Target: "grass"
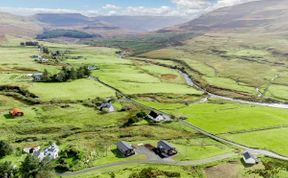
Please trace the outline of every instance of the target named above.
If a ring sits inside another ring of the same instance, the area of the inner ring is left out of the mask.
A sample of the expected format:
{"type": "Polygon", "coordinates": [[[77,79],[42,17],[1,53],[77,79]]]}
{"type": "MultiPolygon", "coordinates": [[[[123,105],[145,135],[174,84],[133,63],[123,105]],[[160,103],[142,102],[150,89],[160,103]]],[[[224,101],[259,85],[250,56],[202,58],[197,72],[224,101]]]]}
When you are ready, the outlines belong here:
{"type": "Polygon", "coordinates": [[[220,155],[233,152],[233,149],[230,148],[222,144],[210,139],[206,138],[199,138],[195,139],[182,139],[172,140],[171,142],[177,149],[178,153],[173,159],[178,161],[182,161],[195,160],[203,159],[220,155]]]}
{"type": "Polygon", "coordinates": [[[249,105],[237,104],[233,103],[213,104],[203,104],[195,105],[176,111],[188,117],[188,122],[189,122],[203,129],[216,134],[229,132],[246,131],[244,130],[258,129],[286,125],[288,124],[288,120],[286,118],[288,111],[285,109],[281,109],[249,105]]]}
{"type": "MultiPolygon", "coordinates": [[[[141,54],[142,57],[155,58],[158,62],[162,61],[156,59],[175,59],[186,62],[193,69],[201,73],[201,78],[196,77],[195,73],[190,71],[190,74],[195,78],[201,82],[202,86],[207,86],[207,84],[213,86],[231,90],[235,90],[232,92],[221,92],[220,88],[213,89],[213,92],[222,94],[231,97],[239,97],[236,93],[246,93],[248,97],[261,100],[271,98],[280,101],[288,101],[287,95],[285,95],[285,87],[287,83],[285,76],[287,72],[285,57],[283,49],[286,49],[286,42],[277,36],[266,36],[264,37],[258,34],[252,37],[248,34],[242,34],[232,33],[228,34],[212,33],[211,34],[201,35],[186,41],[181,46],[171,47],[153,51],[147,53],[141,54]],[[271,82],[281,86],[272,86],[272,91],[267,93],[264,97],[258,98],[255,89],[258,88],[264,90],[271,84],[271,82]],[[271,48],[271,44],[275,49],[273,50],[279,51],[279,56],[266,49],[271,48]],[[266,39],[260,44],[258,38],[266,39]],[[277,75],[281,76],[279,79],[273,80],[277,75]]],[[[164,64],[167,61],[162,60],[164,64]]]]}
{"type": "Polygon", "coordinates": [[[28,88],[29,91],[39,96],[42,101],[61,100],[79,100],[92,99],[98,97],[111,97],[115,95],[115,92],[100,84],[95,81],[87,79],[80,79],[82,80],[71,81],[73,82],[59,83],[34,83],[30,86],[28,88]]]}
{"type": "Polygon", "coordinates": [[[229,139],[242,144],[257,148],[262,148],[276,152],[283,155],[288,156],[288,149],[286,145],[286,144],[288,140],[287,138],[288,130],[287,128],[283,128],[281,129],[276,129],[268,130],[253,132],[237,134],[226,135],[225,138],[229,139]]]}

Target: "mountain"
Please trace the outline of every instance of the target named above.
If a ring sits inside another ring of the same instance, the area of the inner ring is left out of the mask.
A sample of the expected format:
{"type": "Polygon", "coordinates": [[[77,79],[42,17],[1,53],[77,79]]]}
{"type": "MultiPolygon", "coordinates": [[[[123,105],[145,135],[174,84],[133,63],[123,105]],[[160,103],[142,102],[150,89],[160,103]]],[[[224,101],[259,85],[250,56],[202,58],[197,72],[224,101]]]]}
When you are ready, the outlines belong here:
{"type": "Polygon", "coordinates": [[[170,30],[187,31],[204,31],[235,30],[239,31],[240,30],[263,31],[271,32],[280,31],[286,31],[288,28],[288,0],[279,0],[275,1],[267,0],[259,0],[261,1],[256,1],[238,5],[229,7],[221,8],[191,21],[173,28],[170,28],[170,30]]]}
{"type": "Polygon", "coordinates": [[[40,26],[34,18],[28,17],[21,17],[13,15],[8,13],[4,13],[0,12],[0,36],[9,35],[19,35],[34,36],[42,31],[42,27],[40,26]]]}
{"type": "Polygon", "coordinates": [[[45,27],[49,29],[53,28],[62,29],[64,28],[80,30],[87,32],[94,33],[99,33],[110,36],[113,34],[117,35],[121,34],[125,34],[140,33],[157,30],[170,26],[178,25],[187,21],[187,18],[177,17],[172,17],[150,16],[110,16],[88,17],[81,14],[70,13],[65,14],[38,14],[34,16],[38,21],[42,23],[45,27]]]}
{"type": "Polygon", "coordinates": [[[188,19],[187,18],[172,16],[102,16],[93,18],[99,21],[107,22],[114,25],[119,27],[120,28],[135,32],[145,32],[154,31],[167,27],[176,25],[181,24],[188,21],[188,19]]]}
{"type": "Polygon", "coordinates": [[[34,17],[39,21],[43,23],[52,25],[57,26],[69,26],[73,25],[86,24],[92,22],[89,18],[78,13],[60,14],[54,14],[44,13],[42,14],[36,14],[34,17]]]}

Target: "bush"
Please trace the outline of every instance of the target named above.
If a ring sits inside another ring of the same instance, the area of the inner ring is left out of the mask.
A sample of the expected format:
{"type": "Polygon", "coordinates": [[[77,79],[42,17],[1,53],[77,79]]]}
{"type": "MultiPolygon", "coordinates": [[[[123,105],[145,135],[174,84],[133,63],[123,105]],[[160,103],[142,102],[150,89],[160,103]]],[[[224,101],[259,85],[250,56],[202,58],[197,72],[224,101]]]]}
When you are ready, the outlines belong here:
{"type": "Polygon", "coordinates": [[[176,178],[177,177],[181,177],[181,174],[177,172],[172,172],[164,171],[154,168],[148,167],[150,168],[146,168],[142,169],[139,173],[133,173],[128,177],[131,178],[156,178],[161,176],[162,177],[172,177],[170,178],[174,177],[176,178]]]}
{"type": "Polygon", "coordinates": [[[0,177],[3,178],[12,178],[16,177],[17,172],[18,172],[16,168],[14,168],[14,164],[13,166],[11,162],[2,162],[4,163],[0,163],[0,177]]]}
{"type": "Polygon", "coordinates": [[[13,151],[12,147],[5,141],[0,141],[0,158],[2,158],[6,156],[11,154],[13,151]]]}

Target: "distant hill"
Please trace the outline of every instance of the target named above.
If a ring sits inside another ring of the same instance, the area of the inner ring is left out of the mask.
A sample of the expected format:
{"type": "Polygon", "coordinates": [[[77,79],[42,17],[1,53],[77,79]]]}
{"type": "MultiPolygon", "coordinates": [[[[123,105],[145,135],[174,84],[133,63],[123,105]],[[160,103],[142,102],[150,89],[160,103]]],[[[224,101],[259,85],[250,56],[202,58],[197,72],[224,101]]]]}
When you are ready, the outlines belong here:
{"type": "Polygon", "coordinates": [[[189,20],[181,17],[173,17],[151,16],[110,16],[88,17],[81,14],[67,13],[69,14],[38,14],[34,16],[37,20],[46,25],[46,27],[63,28],[71,28],[73,27],[78,29],[76,30],[83,30],[87,32],[94,32],[99,33],[101,30],[103,34],[108,32],[103,32],[103,30],[110,31],[117,31],[123,34],[139,33],[153,31],[158,30],[163,28],[180,24],[189,20]]]}
{"type": "Polygon", "coordinates": [[[67,26],[81,24],[86,24],[91,22],[89,18],[80,14],[76,13],[62,14],[52,14],[47,13],[43,14],[36,14],[34,17],[39,21],[43,23],[44,23],[57,26],[67,26]]]}
{"type": "Polygon", "coordinates": [[[158,30],[167,27],[176,25],[181,24],[188,21],[188,19],[187,18],[171,16],[102,16],[98,17],[93,18],[98,21],[108,22],[109,23],[119,27],[120,28],[125,29],[129,31],[140,32],[146,32],[158,30]]]}
{"type": "Polygon", "coordinates": [[[21,17],[9,14],[10,13],[4,13],[0,12],[0,36],[7,35],[19,35],[34,36],[39,33],[43,30],[41,26],[37,22],[34,18],[26,17],[21,17]]]}

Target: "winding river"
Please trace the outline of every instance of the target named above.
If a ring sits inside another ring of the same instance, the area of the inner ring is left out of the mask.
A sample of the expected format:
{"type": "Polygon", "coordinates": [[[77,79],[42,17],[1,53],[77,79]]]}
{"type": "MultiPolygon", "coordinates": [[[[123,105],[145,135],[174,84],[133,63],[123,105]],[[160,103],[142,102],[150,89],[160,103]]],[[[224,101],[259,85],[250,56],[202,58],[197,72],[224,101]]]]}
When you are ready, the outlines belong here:
{"type": "Polygon", "coordinates": [[[193,82],[193,79],[186,73],[182,71],[179,71],[179,72],[183,77],[188,85],[196,88],[208,94],[209,97],[222,99],[224,100],[236,102],[246,104],[256,105],[270,107],[279,108],[288,109],[288,104],[276,103],[264,103],[248,101],[243,100],[239,99],[236,99],[228,97],[221,96],[210,93],[206,90],[202,88],[193,82]]]}

